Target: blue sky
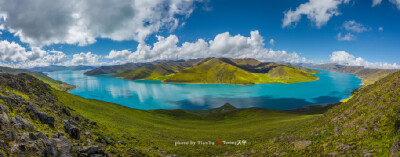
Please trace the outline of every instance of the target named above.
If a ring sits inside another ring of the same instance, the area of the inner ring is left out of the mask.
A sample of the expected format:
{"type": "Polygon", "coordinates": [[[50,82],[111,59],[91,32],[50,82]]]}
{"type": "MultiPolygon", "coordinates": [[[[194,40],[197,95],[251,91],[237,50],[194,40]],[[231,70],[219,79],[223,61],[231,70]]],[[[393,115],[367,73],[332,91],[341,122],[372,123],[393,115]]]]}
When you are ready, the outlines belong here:
{"type": "MultiPolygon", "coordinates": [[[[32,32],[31,28],[12,18],[24,12],[25,7],[15,7],[13,12],[0,7],[0,16],[3,11],[7,18],[2,20],[3,29],[0,40],[14,42],[24,48],[28,54],[32,47],[39,47],[44,51],[56,51],[65,54],[63,60],[70,60],[75,58],[74,54],[85,54],[76,57],[78,61],[67,64],[91,64],[90,59],[84,58],[96,56],[92,61],[99,62],[106,62],[117,61],[115,63],[134,62],[137,55],[130,56],[128,60],[120,61],[130,55],[137,52],[139,43],[153,47],[153,44],[159,42],[158,35],[172,40],[177,38],[179,47],[185,42],[195,43],[199,39],[204,39],[207,43],[218,35],[229,31],[230,35],[225,43],[235,35],[245,38],[250,38],[250,32],[257,30],[259,35],[264,38],[264,48],[291,54],[295,53],[301,58],[314,62],[332,62],[333,52],[341,51],[342,56],[337,56],[338,63],[354,65],[372,65],[376,62],[399,63],[400,53],[400,7],[400,2],[382,0],[377,6],[372,6],[373,0],[323,0],[322,4],[313,4],[312,0],[254,0],[250,1],[236,0],[203,0],[178,3],[183,9],[166,16],[163,14],[153,19],[142,18],[156,21],[154,25],[161,25],[157,21],[170,20],[158,28],[154,28],[150,31],[129,27],[130,25],[115,28],[108,23],[100,22],[92,26],[93,21],[86,25],[85,29],[89,29],[94,35],[84,38],[85,43],[80,39],[70,39],[69,34],[62,38],[58,37],[57,31],[47,32],[38,28],[37,29],[49,35],[43,37],[32,32]],[[307,13],[299,13],[300,21],[293,20],[287,27],[283,27],[283,21],[288,11],[301,12],[300,5],[309,5],[315,7],[332,7],[335,13],[330,17],[323,17],[328,20],[319,25],[317,21],[310,20],[307,13]],[[136,37],[130,37],[129,33],[141,33],[148,32],[144,38],[136,37]],[[352,29],[348,29],[344,26],[346,22],[353,22],[352,29]],[[111,57],[111,50],[118,51],[118,57],[111,57]],[[362,57],[362,62],[356,61],[357,57],[362,57]],[[98,25],[106,27],[97,30],[98,25]],[[270,39],[274,39],[274,44],[270,44],[270,39]],[[176,38],[167,38],[172,34],[176,38]],[[177,22],[172,20],[170,18],[180,20],[177,22]],[[92,37],[97,41],[89,41],[92,37]],[[329,2],[337,5],[327,5],[329,2]],[[110,29],[114,32],[110,36],[110,29]],[[349,38],[342,38],[347,34],[349,38]],[[120,56],[125,49],[124,56],[120,56]],[[118,34],[129,34],[124,36],[118,34]],[[18,34],[18,30],[23,33],[18,34]]],[[[9,56],[3,58],[2,64],[6,65],[12,63],[12,65],[25,64],[19,67],[30,66],[36,66],[36,64],[18,59],[13,59],[9,56]]],[[[222,57],[231,52],[225,48],[219,51],[207,50],[207,55],[224,51],[222,57]]],[[[260,48],[245,49],[242,53],[253,53],[259,55],[260,48]]],[[[158,13],[171,12],[171,8],[165,7],[160,10],[154,10],[158,13]]],[[[105,16],[93,17],[82,13],[80,16],[88,16],[88,19],[101,19],[105,16]]],[[[33,15],[31,19],[44,20],[52,20],[52,17],[42,19],[33,15]]],[[[127,13],[121,13],[111,19],[124,17],[127,13]]],[[[154,53],[165,53],[157,51],[149,50],[143,52],[154,53]]],[[[305,60],[290,59],[282,62],[301,61],[305,60]]],[[[63,30],[65,26],[53,26],[59,28],[54,30],[63,30]]],[[[166,59],[165,55],[154,59],[166,59]]],[[[41,58],[45,56],[44,53],[35,58],[41,58]]],[[[104,14],[113,14],[113,10],[110,11],[104,14]]],[[[235,53],[234,57],[244,55],[235,53]]],[[[278,58],[268,58],[273,59],[285,58],[285,55],[278,58]]],[[[119,23],[110,23],[114,25],[123,25],[119,23]]],[[[242,51],[239,45],[236,51],[242,51]]],[[[261,61],[269,57],[260,57],[261,61]]],[[[153,25],[151,22],[142,25],[153,25]]],[[[24,22],[30,24],[40,22],[24,22]]],[[[45,12],[39,15],[49,15],[45,12]]],[[[62,64],[57,61],[53,64],[62,64]]],[[[170,6],[174,2],[168,2],[170,6]]],[[[182,58],[190,58],[189,55],[182,58]]],[[[6,52],[2,52],[5,57],[6,52]]],[[[1,2],[5,4],[10,2],[1,2]]]]}

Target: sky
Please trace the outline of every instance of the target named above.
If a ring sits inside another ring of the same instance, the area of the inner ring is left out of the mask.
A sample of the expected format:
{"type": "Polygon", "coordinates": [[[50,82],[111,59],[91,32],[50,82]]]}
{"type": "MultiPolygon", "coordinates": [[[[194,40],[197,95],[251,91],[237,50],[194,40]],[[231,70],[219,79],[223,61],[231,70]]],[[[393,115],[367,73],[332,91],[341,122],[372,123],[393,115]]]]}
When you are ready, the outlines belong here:
{"type": "Polygon", "coordinates": [[[372,68],[400,69],[400,4],[400,0],[254,0],[250,1],[236,0],[110,0],[106,1],[92,0],[55,0],[51,1],[41,0],[0,0],[0,66],[7,66],[17,68],[27,68],[52,65],[108,65],[121,64],[129,62],[145,62],[159,60],[168,60],[212,57],[255,58],[261,61],[267,61],[293,63],[332,63],[361,66],[372,68]]]}

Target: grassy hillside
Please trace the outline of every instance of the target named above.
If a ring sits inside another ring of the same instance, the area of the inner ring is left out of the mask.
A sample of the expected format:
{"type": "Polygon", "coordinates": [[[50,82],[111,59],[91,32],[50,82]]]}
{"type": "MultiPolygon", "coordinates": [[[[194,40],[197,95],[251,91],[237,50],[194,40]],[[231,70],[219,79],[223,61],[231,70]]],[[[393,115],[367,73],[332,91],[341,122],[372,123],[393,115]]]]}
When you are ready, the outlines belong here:
{"type": "Polygon", "coordinates": [[[52,87],[58,90],[65,91],[69,91],[75,88],[77,86],[73,85],[70,85],[61,81],[55,80],[41,73],[32,72],[27,70],[20,69],[16,69],[5,67],[0,67],[0,73],[18,74],[24,73],[29,74],[44,82],[48,84],[52,87]]]}
{"type": "Polygon", "coordinates": [[[144,79],[149,80],[164,80],[167,75],[179,72],[181,70],[189,67],[193,65],[192,64],[185,62],[170,62],[168,63],[164,63],[153,65],[144,66],[139,68],[127,70],[116,74],[112,76],[117,77],[121,77],[125,79],[134,80],[144,79]]]}
{"type": "MultiPolygon", "coordinates": [[[[293,156],[306,156],[312,154],[318,154],[322,156],[399,156],[400,128],[400,111],[400,72],[396,72],[382,79],[355,92],[351,99],[345,103],[333,107],[322,115],[310,119],[300,127],[282,132],[281,136],[277,136],[268,140],[267,142],[256,147],[254,149],[269,154],[293,156]]],[[[242,155],[253,155],[250,151],[239,154],[242,155]]],[[[228,155],[238,155],[236,152],[228,155]]]]}
{"type": "Polygon", "coordinates": [[[371,84],[380,79],[392,73],[399,71],[398,69],[375,69],[365,68],[362,66],[346,66],[334,64],[324,64],[320,65],[314,66],[315,68],[323,70],[336,71],[334,72],[349,73],[354,74],[358,77],[362,79],[363,84],[366,85],[371,84]]]}
{"type": "Polygon", "coordinates": [[[128,70],[114,75],[116,77],[132,80],[142,79],[151,80],[160,80],[166,82],[193,83],[216,83],[239,84],[249,85],[248,84],[273,83],[294,83],[299,82],[314,81],[319,79],[313,75],[319,72],[305,68],[300,68],[296,66],[286,66],[281,64],[271,63],[263,63],[253,59],[239,59],[217,58],[207,58],[209,59],[195,60],[191,60],[184,62],[173,62],[157,64],[156,65],[144,66],[140,68],[128,70]]]}
{"type": "Polygon", "coordinates": [[[159,110],[145,111],[132,109],[118,105],[100,101],[84,99],[80,97],[61,92],[57,92],[56,94],[60,101],[84,116],[96,121],[107,127],[107,131],[119,136],[126,135],[136,137],[136,142],[132,144],[150,154],[154,155],[161,152],[159,150],[147,149],[154,146],[171,154],[194,156],[203,155],[208,156],[222,154],[226,152],[237,152],[235,151],[250,149],[258,144],[264,143],[266,139],[279,135],[282,130],[293,129],[297,126],[315,116],[288,112],[286,111],[276,111],[258,108],[244,109],[233,109],[227,110],[219,109],[208,111],[163,110],[159,110]],[[247,145],[239,146],[230,145],[218,146],[215,142],[221,140],[231,141],[244,140],[248,141],[247,145]],[[196,146],[181,145],[175,146],[176,141],[184,142],[189,141],[209,141],[214,142],[214,145],[194,145],[196,146]]]}

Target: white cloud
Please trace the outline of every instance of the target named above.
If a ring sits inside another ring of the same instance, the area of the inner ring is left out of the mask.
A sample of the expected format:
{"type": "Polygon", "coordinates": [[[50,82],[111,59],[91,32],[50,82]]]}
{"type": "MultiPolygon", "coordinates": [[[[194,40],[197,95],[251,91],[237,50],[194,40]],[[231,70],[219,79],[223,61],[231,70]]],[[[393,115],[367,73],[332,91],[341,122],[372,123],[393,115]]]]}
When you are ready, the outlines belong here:
{"type": "Polygon", "coordinates": [[[161,36],[157,36],[158,42],[154,43],[153,46],[143,44],[139,44],[137,50],[133,52],[127,50],[117,51],[112,50],[106,58],[111,58],[120,59],[124,58],[133,62],[142,62],[160,60],[191,59],[195,58],[216,57],[245,58],[254,58],[262,61],[285,62],[296,63],[305,62],[309,62],[308,60],[300,56],[296,53],[288,53],[285,51],[275,51],[264,47],[264,38],[260,35],[258,31],[252,31],[250,37],[246,37],[239,35],[232,36],[228,32],[219,34],[212,40],[208,41],[208,42],[202,39],[199,39],[195,42],[186,42],[179,46],[177,45],[179,40],[174,34],[166,38],[161,36]]]}
{"type": "Polygon", "coordinates": [[[85,53],[83,52],[82,52],[78,54],[74,54],[72,60],[71,59],[70,63],[66,63],[66,64],[73,65],[97,65],[99,64],[98,61],[101,57],[101,56],[94,54],[90,52],[85,53]]]}
{"type": "Polygon", "coordinates": [[[125,40],[135,40],[141,42],[149,35],[162,30],[172,30],[177,28],[181,22],[190,16],[194,8],[194,4],[197,0],[132,0],[108,0],[104,1],[94,0],[54,0],[50,1],[46,0],[15,0],[11,1],[7,0],[0,0],[0,18],[6,26],[7,31],[9,31],[20,37],[21,42],[28,43],[32,46],[38,46],[49,45],[57,43],[75,44],[84,45],[94,43],[97,38],[107,38],[118,41],[125,40]]]}
{"type": "Polygon", "coordinates": [[[1,61],[10,62],[22,61],[27,60],[27,53],[25,50],[25,48],[14,42],[11,42],[11,43],[5,40],[1,41],[0,42],[0,59],[1,61]]]}
{"type": "Polygon", "coordinates": [[[381,4],[382,0],[373,0],[372,7],[376,7],[374,6],[381,4]]]}
{"type": "Polygon", "coordinates": [[[39,66],[48,66],[48,65],[61,63],[62,60],[66,58],[66,56],[63,52],[57,51],[45,51],[37,47],[32,47],[30,51],[28,51],[23,47],[17,43],[4,40],[0,42],[0,63],[3,65],[7,65],[13,67],[21,68],[39,66]]]}
{"type": "Polygon", "coordinates": [[[360,33],[364,32],[368,30],[365,26],[361,24],[356,22],[357,21],[352,20],[351,21],[347,21],[343,23],[343,27],[348,31],[357,32],[355,33],[360,33]]]}
{"type": "Polygon", "coordinates": [[[400,65],[398,65],[395,63],[391,64],[383,62],[377,62],[375,63],[369,62],[360,57],[356,57],[344,51],[334,51],[336,52],[332,52],[332,54],[330,57],[330,62],[332,63],[336,63],[341,65],[358,66],[363,66],[367,68],[371,68],[388,69],[400,69],[400,65]]]}
{"type": "Polygon", "coordinates": [[[389,0],[389,1],[398,7],[396,8],[400,10],[400,0],[389,0]]]}
{"type": "Polygon", "coordinates": [[[269,45],[274,45],[275,42],[274,39],[271,38],[269,42],[271,44],[269,45]]]}
{"type": "Polygon", "coordinates": [[[297,10],[291,10],[284,12],[284,17],[282,27],[284,28],[292,25],[292,23],[296,23],[300,21],[302,15],[306,15],[308,19],[312,21],[315,25],[318,29],[319,28],[324,25],[334,16],[338,16],[340,13],[338,7],[342,4],[347,3],[350,1],[348,0],[309,0],[309,2],[302,4],[295,9],[297,10]]]}
{"type": "Polygon", "coordinates": [[[378,30],[378,31],[382,32],[383,31],[383,27],[379,27],[378,30]]]}
{"type": "Polygon", "coordinates": [[[339,41],[349,41],[356,40],[356,36],[349,32],[350,33],[348,33],[343,36],[342,35],[341,33],[338,33],[337,38],[339,41]]]}

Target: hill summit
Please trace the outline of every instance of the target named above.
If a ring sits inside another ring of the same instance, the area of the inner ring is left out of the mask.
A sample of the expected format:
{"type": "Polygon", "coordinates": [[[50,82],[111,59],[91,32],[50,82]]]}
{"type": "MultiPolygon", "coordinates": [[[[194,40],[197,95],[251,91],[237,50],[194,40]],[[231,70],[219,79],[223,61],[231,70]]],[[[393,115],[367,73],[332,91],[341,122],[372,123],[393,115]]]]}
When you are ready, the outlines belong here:
{"type": "Polygon", "coordinates": [[[280,64],[271,62],[267,63],[261,62],[255,59],[250,58],[246,59],[216,58],[206,58],[202,59],[197,59],[184,61],[170,62],[165,62],[157,64],[149,65],[123,71],[112,76],[132,80],[158,80],[171,83],[210,83],[239,84],[248,85],[252,84],[275,83],[292,83],[314,81],[318,80],[318,77],[312,75],[320,72],[306,68],[297,66],[280,64]]]}

